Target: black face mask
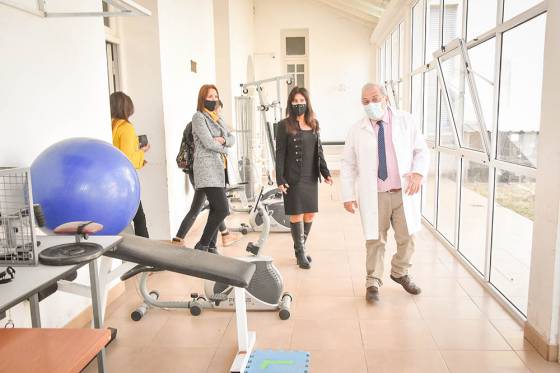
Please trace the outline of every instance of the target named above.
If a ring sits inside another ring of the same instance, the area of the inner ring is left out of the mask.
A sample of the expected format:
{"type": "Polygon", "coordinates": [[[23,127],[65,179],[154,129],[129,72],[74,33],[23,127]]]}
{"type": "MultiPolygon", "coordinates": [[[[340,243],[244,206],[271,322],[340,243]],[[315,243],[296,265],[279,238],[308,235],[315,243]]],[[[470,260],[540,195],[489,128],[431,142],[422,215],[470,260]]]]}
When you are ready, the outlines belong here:
{"type": "Polygon", "coordinates": [[[292,104],[292,110],[295,115],[298,116],[305,114],[307,110],[307,105],[305,104],[292,104]]]}
{"type": "Polygon", "coordinates": [[[204,102],[204,106],[207,110],[211,111],[215,111],[216,107],[218,103],[218,101],[214,101],[206,100],[204,102]]]}

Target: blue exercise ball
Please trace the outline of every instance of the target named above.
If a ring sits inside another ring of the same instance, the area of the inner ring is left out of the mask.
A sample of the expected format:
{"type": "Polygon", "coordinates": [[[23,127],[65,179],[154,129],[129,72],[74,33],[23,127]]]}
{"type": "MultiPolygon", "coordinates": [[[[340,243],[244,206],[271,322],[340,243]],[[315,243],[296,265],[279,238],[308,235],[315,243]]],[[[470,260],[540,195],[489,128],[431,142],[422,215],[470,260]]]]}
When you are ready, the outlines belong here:
{"type": "Polygon", "coordinates": [[[64,223],[75,221],[92,221],[102,224],[104,228],[97,234],[114,235],[123,231],[132,220],[138,208],[140,199],[140,186],[137,172],[124,154],[110,144],[100,140],[85,138],[72,138],[51,145],[36,158],[31,167],[31,174],[34,203],[40,204],[44,212],[47,228],[51,230],[64,223]]]}

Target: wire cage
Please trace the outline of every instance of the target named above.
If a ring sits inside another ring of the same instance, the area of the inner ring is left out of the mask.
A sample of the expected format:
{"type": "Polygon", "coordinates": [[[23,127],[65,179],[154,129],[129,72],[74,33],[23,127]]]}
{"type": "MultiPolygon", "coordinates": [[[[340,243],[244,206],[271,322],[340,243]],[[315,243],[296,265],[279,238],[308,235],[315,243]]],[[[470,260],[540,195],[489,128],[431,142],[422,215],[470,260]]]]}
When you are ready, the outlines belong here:
{"type": "Polygon", "coordinates": [[[10,168],[8,169],[0,169],[0,265],[12,265],[16,266],[37,265],[37,244],[35,234],[35,224],[32,195],[31,180],[29,168],[10,168]]]}

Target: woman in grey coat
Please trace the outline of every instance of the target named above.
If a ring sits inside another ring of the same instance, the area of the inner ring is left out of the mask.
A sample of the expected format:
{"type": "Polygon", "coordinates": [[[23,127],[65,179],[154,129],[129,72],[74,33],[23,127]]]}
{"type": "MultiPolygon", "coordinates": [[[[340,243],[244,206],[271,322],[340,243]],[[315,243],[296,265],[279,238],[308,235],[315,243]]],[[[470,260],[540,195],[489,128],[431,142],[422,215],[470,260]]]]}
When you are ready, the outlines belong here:
{"type": "Polygon", "coordinates": [[[219,100],[218,89],[213,85],[203,85],[200,90],[198,96],[197,111],[192,118],[192,127],[195,147],[193,168],[194,174],[195,188],[204,192],[209,203],[210,209],[207,222],[199,242],[195,245],[195,249],[216,253],[216,241],[219,225],[229,213],[229,208],[225,188],[227,181],[227,148],[233,146],[235,138],[228,130],[225,124],[217,113],[219,100]]]}

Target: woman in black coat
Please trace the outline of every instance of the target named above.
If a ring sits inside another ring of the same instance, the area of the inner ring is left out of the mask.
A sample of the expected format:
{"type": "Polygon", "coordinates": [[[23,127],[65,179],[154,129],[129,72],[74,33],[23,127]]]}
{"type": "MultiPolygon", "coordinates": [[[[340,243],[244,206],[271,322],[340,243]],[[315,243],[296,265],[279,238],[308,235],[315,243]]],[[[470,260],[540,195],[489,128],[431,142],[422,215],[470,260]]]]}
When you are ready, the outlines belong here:
{"type": "Polygon", "coordinates": [[[286,113],[287,117],[279,123],[276,138],[276,181],[284,196],[285,213],[290,216],[291,232],[294,243],[294,248],[298,266],[304,269],[310,269],[310,258],[305,251],[305,243],[311,229],[313,219],[318,210],[318,183],[322,176],[327,184],[332,185],[332,179],[324,157],[319,134],[319,124],[313,112],[308,92],[305,88],[294,87],[289,95],[286,113]]]}

